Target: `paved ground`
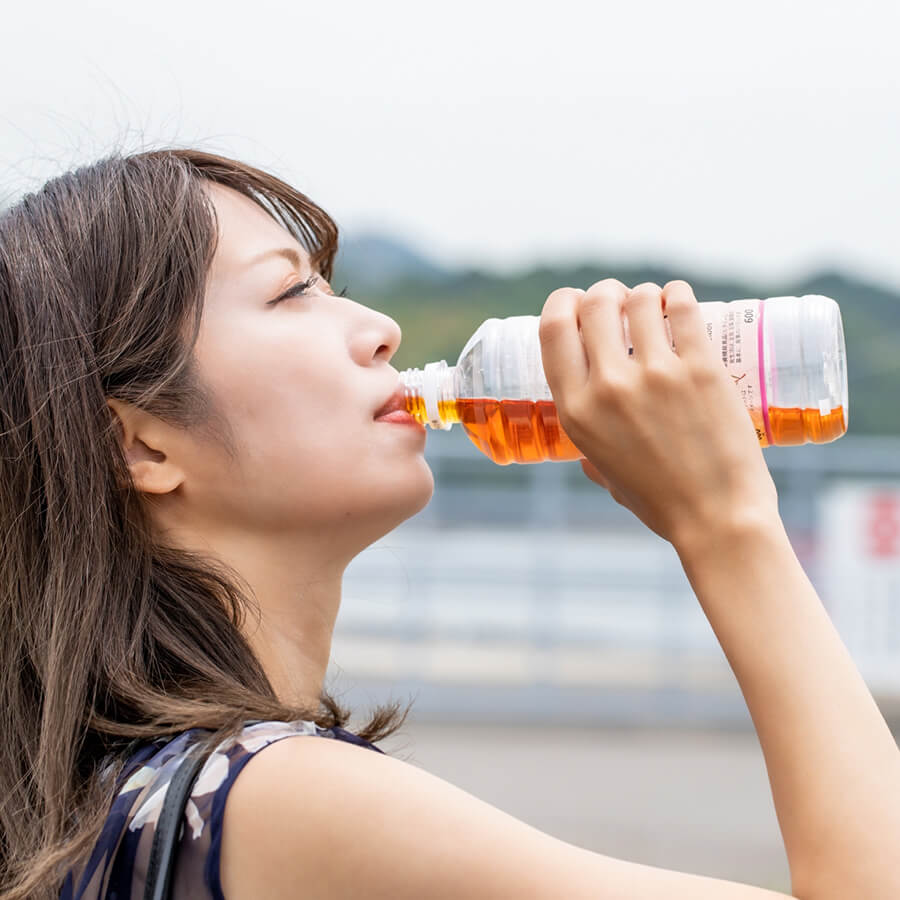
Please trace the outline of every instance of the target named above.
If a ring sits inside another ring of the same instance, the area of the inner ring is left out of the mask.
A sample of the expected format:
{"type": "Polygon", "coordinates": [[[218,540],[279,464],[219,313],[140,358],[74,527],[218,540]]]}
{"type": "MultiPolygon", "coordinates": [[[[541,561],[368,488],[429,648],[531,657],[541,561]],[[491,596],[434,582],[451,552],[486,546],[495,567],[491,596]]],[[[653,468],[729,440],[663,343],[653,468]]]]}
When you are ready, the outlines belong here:
{"type": "Polygon", "coordinates": [[[737,733],[555,728],[542,730],[520,726],[441,725],[418,723],[412,717],[401,732],[382,744],[384,748],[441,777],[547,833],[591,850],[647,864],[734,880],[788,892],[788,870],[760,748],[754,733],[737,733]]]}

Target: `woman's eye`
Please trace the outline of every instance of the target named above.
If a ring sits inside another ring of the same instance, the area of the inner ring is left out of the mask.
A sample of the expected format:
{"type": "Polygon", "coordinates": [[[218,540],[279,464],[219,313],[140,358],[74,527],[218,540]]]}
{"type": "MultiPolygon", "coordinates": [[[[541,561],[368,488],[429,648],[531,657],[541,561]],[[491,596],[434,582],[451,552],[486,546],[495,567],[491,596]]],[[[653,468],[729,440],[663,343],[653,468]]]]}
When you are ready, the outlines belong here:
{"type": "Polygon", "coordinates": [[[300,282],[292,286],[280,295],[266,304],[273,306],[288,298],[304,295],[319,279],[319,275],[313,275],[304,282],[300,282]]]}

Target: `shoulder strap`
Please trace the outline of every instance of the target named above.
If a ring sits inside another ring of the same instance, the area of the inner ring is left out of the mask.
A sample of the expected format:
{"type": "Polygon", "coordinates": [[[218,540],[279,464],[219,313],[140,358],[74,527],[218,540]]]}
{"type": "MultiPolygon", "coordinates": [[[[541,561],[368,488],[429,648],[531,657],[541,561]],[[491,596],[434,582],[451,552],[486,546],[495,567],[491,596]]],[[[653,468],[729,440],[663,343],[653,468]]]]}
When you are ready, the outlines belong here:
{"type": "Polygon", "coordinates": [[[183,812],[195,781],[211,749],[201,746],[192,750],[179,765],[169,784],[157,822],[151,847],[143,900],[167,900],[170,896],[171,882],[183,812]]]}

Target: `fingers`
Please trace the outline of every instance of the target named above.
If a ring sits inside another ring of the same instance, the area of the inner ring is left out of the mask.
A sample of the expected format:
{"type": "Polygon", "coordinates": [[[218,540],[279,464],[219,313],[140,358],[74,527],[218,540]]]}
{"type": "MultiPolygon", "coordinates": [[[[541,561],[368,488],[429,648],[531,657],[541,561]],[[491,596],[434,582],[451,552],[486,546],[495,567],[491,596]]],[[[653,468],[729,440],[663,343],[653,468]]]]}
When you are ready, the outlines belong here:
{"type": "Polygon", "coordinates": [[[590,372],[601,379],[619,369],[628,356],[624,316],[627,320],[628,338],[633,347],[635,360],[643,362],[670,359],[673,355],[672,342],[679,357],[707,364],[718,358],[707,336],[705,320],[690,285],[683,281],[670,281],[663,290],[653,283],[644,283],[630,290],[616,279],[605,279],[594,284],[586,291],[569,288],[558,289],[548,297],[541,315],[540,334],[545,375],[554,397],[573,391],[584,384],[590,372]],[[668,320],[671,338],[666,326],[668,320]]]}
{"type": "Polygon", "coordinates": [[[622,317],[622,309],[628,294],[628,287],[614,279],[605,279],[591,286],[581,299],[579,314],[582,335],[590,369],[598,374],[620,365],[627,355],[622,317]]]}
{"type": "Polygon", "coordinates": [[[662,303],[662,289],[654,283],[643,283],[632,289],[628,294],[624,310],[627,319],[630,339],[634,349],[634,358],[640,361],[655,359],[665,359],[672,354],[671,342],[666,331],[662,303]]]}
{"type": "Polygon", "coordinates": [[[717,365],[721,363],[712,344],[707,335],[705,320],[691,286],[683,280],[669,281],[661,293],[678,356],[686,361],[697,362],[716,361],[717,365]]]}
{"type": "Polygon", "coordinates": [[[539,323],[539,333],[544,374],[554,398],[569,396],[586,382],[588,370],[588,362],[583,342],[578,330],[578,309],[580,301],[585,292],[579,289],[561,288],[551,293],[544,304],[539,323]]]}

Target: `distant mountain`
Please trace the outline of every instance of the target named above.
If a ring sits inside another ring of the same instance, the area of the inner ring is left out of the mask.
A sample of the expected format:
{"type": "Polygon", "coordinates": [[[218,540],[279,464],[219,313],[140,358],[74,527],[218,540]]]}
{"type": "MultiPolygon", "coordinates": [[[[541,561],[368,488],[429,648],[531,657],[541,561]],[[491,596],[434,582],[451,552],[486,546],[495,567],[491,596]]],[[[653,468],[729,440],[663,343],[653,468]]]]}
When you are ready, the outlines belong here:
{"type": "Polygon", "coordinates": [[[336,291],[348,283],[350,297],[395,317],[403,331],[403,341],[391,364],[399,369],[423,365],[426,361],[444,359],[452,364],[474,329],[488,316],[538,315],[549,292],[560,286],[586,287],[602,278],[614,277],[631,286],[648,280],[660,284],[680,277],[690,282],[701,301],[823,293],[839,302],[846,340],[850,407],[850,432],[857,434],[900,434],[900,292],[866,282],[839,271],[821,271],[801,279],[755,283],[724,277],[712,278],[668,265],[586,261],[582,264],[536,267],[507,275],[463,268],[447,270],[398,240],[369,235],[349,238],[340,258],[339,273],[333,281],[336,291]]]}
{"type": "Polygon", "coordinates": [[[337,291],[343,287],[343,281],[348,283],[352,291],[380,291],[399,281],[412,280],[427,283],[439,283],[447,278],[448,271],[402,242],[382,235],[365,233],[341,239],[333,285],[337,291]]]}

